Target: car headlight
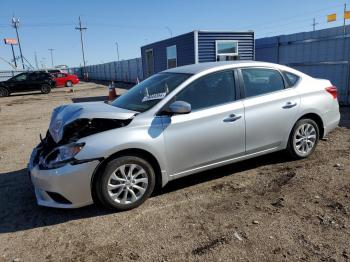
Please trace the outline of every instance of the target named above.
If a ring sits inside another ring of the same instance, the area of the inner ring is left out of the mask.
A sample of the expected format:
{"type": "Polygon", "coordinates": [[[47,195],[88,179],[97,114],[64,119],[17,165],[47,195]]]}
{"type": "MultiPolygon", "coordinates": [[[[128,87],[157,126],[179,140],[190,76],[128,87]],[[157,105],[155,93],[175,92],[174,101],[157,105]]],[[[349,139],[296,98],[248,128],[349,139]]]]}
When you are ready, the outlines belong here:
{"type": "Polygon", "coordinates": [[[73,161],[74,160],[74,156],[78,154],[81,150],[84,147],[85,143],[73,143],[71,144],[70,144],[58,147],[49,153],[45,159],[44,163],[47,168],[57,168],[63,166],[68,163],[73,161]]]}

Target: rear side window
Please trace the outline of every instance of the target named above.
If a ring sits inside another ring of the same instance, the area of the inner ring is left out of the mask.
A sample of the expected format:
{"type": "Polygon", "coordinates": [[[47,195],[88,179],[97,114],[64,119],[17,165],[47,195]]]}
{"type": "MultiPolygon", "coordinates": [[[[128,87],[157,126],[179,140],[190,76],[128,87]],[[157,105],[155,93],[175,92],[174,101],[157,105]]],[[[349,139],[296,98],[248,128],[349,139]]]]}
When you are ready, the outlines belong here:
{"type": "Polygon", "coordinates": [[[190,84],[182,91],[176,96],[176,101],[184,101],[190,103],[192,110],[197,110],[231,102],[235,101],[235,87],[234,76],[233,71],[228,70],[230,71],[226,71],[210,74],[202,77],[190,84]]]}
{"type": "Polygon", "coordinates": [[[298,81],[300,78],[300,77],[292,73],[284,71],[283,73],[287,82],[290,87],[295,86],[298,81]]]}
{"type": "Polygon", "coordinates": [[[284,80],[281,74],[277,70],[264,68],[241,68],[244,83],[245,93],[246,97],[250,97],[254,96],[261,95],[281,90],[285,88],[284,84],[284,80]]]}

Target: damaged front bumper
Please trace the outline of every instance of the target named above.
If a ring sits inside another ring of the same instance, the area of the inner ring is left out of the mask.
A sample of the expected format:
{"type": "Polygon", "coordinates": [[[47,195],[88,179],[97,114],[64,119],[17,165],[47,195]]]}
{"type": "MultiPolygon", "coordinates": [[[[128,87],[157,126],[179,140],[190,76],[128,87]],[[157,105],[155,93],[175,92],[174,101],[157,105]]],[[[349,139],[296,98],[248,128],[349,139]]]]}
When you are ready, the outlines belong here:
{"type": "Polygon", "coordinates": [[[77,164],[68,163],[60,168],[52,169],[42,169],[39,164],[40,152],[40,147],[38,146],[33,150],[28,167],[31,179],[35,189],[35,193],[38,205],[59,208],[76,208],[88,205],[93,203],[91,191],[91,181],[93,173],[100,162],[99,160],[93,160],[77,164]]]}

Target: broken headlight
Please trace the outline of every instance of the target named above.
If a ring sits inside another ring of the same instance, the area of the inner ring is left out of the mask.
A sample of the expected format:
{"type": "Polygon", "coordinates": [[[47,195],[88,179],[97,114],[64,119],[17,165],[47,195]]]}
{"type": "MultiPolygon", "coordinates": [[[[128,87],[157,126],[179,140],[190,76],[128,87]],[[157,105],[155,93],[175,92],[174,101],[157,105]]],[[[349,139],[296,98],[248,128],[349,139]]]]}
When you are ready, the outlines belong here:
{"type": "Polygon", "coordinates": [[[58,168],[63,166],[68,163],[73,161],[74,160],[74,156],[78,154],[81,150],[85,144],[83,143],[71,143],[71,144],[60,146],[56,148],[49,153],[45,159],[44,164],[45,167],[50,169],[54,168],[58,168]]]}

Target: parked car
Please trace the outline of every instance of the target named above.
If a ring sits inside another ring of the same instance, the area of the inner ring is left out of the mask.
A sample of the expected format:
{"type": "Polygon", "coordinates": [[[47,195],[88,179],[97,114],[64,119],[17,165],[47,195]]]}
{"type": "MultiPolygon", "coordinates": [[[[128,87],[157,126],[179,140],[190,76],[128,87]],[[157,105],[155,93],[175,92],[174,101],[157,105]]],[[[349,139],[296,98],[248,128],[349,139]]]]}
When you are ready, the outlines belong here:
{"type": "Polygon", "coordinates": [[[49,73],[43,72],[38,71],[36,72],[27,72],[21,73],[7,80],[0,83],[0,97],[8,96],[12,93],[20,92],[35,91],[40,91],[45,94],[50,93],[52,88],[55,87],[55,82],[53,78],[49,73]]]}
{"type": "Polygon", "coordinates": [[[198,64],[174,68],[154,75],[134,87],[110,104],[98,102],[63,105],[54,110],[46,137],[41,142],[33,151],[30,159],[29,170],[39,205],[64,208],[76,208],[98,201],[111,208],[118,210],[127,210],[137,207],[150,196],[156,185],[165,186],[169,181],[198,172],[285,149],[295,160],[309,157],[314,151],[319,139],[325,136],[337,126],[340,118],[337,96],[337,89],[328,80],[316,79],[288,67],[276,64],[257,62],[217,62],[198,64]]]}
{"type": "Polygon", "coordinates": [[[76,75],[72,74],[70,74],[59,72],[61,73],[55,73],[51,74],[55,77],[56,85],[57,87],[62,86],[71,87],[79,83],[79,79],[76,75]]]}

